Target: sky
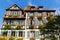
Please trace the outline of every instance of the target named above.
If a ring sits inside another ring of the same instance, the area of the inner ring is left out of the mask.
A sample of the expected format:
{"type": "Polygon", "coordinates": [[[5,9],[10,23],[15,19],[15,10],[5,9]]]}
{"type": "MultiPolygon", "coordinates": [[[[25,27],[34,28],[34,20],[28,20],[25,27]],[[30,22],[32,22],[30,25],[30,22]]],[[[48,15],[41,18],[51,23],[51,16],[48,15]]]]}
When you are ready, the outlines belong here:
{"type": "Polygon", "coordinates": [[[29,5],[34,6],[38,6],[36,7],[40,6],[44,6],[44,8],[49,9],[51,9],[56,10],[55,14],[58,15],[59,15],[60,11],[60,0],[0,0],[0,29],[2,26],[3,22],[3,18],[6,13],[6,9],[15,4],[17,4],[20,8],[24,9],[25,7],[29,5]]]}

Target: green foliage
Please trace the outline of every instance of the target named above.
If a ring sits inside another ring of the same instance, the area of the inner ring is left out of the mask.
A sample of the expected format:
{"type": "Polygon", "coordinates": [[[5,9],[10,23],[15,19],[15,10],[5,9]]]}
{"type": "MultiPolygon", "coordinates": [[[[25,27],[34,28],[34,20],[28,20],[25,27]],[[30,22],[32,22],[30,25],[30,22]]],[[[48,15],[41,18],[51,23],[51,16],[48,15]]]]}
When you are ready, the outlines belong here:
{"type": "Polygon", "coordinates": [[[46,23],[46,27],[44,28],[49,29],[55,29],[56,27],[55,26],[56,22],[55,19],[52,19],[47,22],[49,23],[46,23]]]}
{"type": "Polygon", "coordinates": [[[17,18],[19,16],[17,15],[9,15],[10,18],[17,18]]]}
{"type": "Polygon", "coordinates": [[[11,25],[7,24],[3,26],[5,26],[5,29],[11,29],[11,25]]]}
{"type": "Polygon", "coordinates": [[[17,40],[23,40],[23,38],[17,38],[17,40]]]}
{"type": "Polygon", "coordinates": [[[56,16],[56,18],[49,19],[44,28],[40,29],[40,30],[44,36],[44,34],[49,34],[50,32],[51,36],[54,36],[50,39],[52,40],[56,40],[55,36],[54,35],[56,34],[53,34],[58,32],[53,30],[55,30],[60,29],[60,15],[56,16]]]}
{"type": "Polygon", "coordinates": [[[11,40],[15,40],[15,37],[12,36],[8,39],[11,40]]]}
{"type": "Polygon", "coordinates": [[[54,36],[50,39],[52,40],[56,40],[58,39],[54,36]]]}
{"type": "Polygon", "coordinates": [[[30,25],[29,28],[32,29],[34,28],[34,25],[30,25]]]}
{"type": "Polygon", "coordinates": [[[30,40],[35,40],[35,38],[30,38],[30,40]]]}
{"type": "Polygon", "coordinates": [[[17,29],[21,29],[23,26],[24,25],[19,25],[18,24],[17,29]]]}
{"type": "Polygon", "coordinates": [[[7,37],[3,36],[1,38],[0,36],[0,40],[8,40],[7,37]]]}
{"type": "Polygon", "coordinates": [[[44,40],[44,38],[39,39],[42,40],[44,40]]]}

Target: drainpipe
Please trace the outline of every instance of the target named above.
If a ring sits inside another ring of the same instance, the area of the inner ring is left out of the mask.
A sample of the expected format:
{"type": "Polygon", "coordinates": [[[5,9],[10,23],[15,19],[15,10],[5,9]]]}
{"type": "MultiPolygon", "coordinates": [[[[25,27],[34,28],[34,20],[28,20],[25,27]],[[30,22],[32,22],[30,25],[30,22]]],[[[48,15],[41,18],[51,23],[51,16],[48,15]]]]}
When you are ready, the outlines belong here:
{"type": "Polygon", "coordinates": [[[26,14],[25,25],[25,40],[27,39],[27,32],[26,28],[27,26],[27,12],[26,14]]]}

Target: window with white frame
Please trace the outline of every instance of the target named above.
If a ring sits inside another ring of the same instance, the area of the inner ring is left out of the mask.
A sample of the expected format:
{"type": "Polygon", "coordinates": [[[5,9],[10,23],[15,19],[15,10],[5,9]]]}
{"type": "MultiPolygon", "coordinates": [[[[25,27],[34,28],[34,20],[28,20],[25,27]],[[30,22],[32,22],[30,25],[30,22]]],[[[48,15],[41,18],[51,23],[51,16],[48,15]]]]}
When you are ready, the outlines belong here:
{"type": "Polygon", "coordinates": [[[14,21],[13,20],[10,20],[6,21],[6,24],[13,24],[14,21]]]}
{"type": "Polygon", "coordinates": [[[38,22],[39,25],[43,23],[43,21],[39,19],[38,22]]]}
{"type": "Polygon", "coordinates": [[[18,11],[10,11],[10,15],[18,15],[19,14],[18,11]]]}
{"type": "Polygon", "coordinates": [[[30,16],[34,16],[34,13],[32,12],[29,13],[30,16]]]}
{"type": "Polygon", "coordinates": [[[7,36],[8,32],[9,31],[2,31],[2,34],[3,36],[7,36]]]}
{"type": "Polygon", "coordinates": [[[27,31],[27,38],[30,38],[35,37],[35,31],[27,31]]]}
{"type": "Polygon", "coordinates": [[[35,38],[39,39],[39,31],[35,31],[35,38]]]}
{"type": "Polygon", "coordinates": [[[11,34],[11,36],[15,36],[15,31],[12,31],[11,34]]]}
{"type": "Polygon", "coordinates": [[[22,24],[23,26],[24,20],[18,20],[18,22],[21,26],[22,24]]]}
{"type": "Polygon", "coordinates": [[[38,16],[41,16],[42,14],[42,12],[38,12],[38,16]]]}
{"type": "Polygon", "coordinates": [[[35,21],[31,19],[31,24],[34,24],[35,22],[35,21]]]}
{"type": "Polygon", "coordinates": [[[22,37],[23,35],[23,31],[19,31],[19,37],[22,37]]]}
{"type": "Polygon", "coordinates": [[[30,38],[35,37],[35,31],[30,31],[30,38]]]}
{"type": "Polygon", "coordinates": [[[28,32],[27,30],[27,38],[29,38],[30,34],[29,30],[28,32]]]}

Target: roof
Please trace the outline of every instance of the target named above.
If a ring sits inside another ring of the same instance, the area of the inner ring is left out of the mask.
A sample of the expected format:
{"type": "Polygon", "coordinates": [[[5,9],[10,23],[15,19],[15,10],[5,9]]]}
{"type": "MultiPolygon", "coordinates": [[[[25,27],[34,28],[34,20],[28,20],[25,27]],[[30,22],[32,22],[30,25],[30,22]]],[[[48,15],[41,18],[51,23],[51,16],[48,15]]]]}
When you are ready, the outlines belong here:
{"type": "Polygon", "coordinates": [[[23,10],[16,4],[13,5],[5,10],[9,10],[11,7],[16,6],[21,10],[23,10]]]}
{"type": "Polygon", "coordinates": [[[31,5],[27,6],[24,10],[31,10],[31,8],[35,8],[33,9],[38,10],[38,8],[34,6],[29,6],[31,5]]]}
{"type": "Polygon", "coordinates": [[[39,7],[32,6],[28,6],[23,10],[26,12],[35,12],[33,11],[38,12],[55,12],[57,10],[49,10],[42,7],[44,6],[37,6],[39,7]],[[34,8],[32,11],[31,8],[34,8]],[[39,9],[40,7],[41,9],[42,10],[39,9]]]}
{"type": "Polygon", "coordinates": [[[55,12],[57,10],[25,10],[25,12],[55,12]]]}

